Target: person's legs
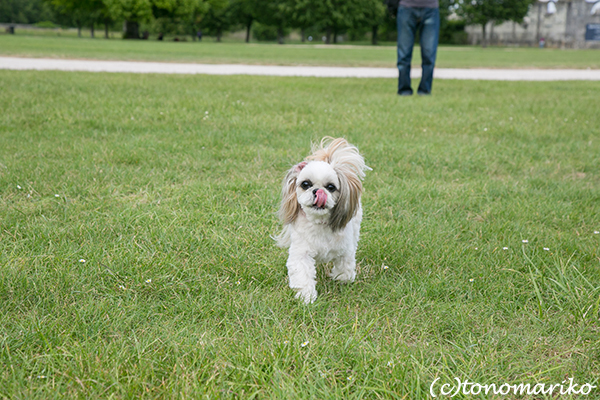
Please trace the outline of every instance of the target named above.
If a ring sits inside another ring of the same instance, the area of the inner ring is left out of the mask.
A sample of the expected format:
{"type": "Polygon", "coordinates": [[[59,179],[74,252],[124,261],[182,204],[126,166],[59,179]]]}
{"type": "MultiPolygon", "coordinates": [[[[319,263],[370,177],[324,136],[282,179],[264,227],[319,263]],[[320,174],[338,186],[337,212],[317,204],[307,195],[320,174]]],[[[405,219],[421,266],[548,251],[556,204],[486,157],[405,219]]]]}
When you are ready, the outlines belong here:
{"type": "Polygon", "coordinates": [[[433,74],[436,58],[439,36],[440,24],[439,9],[435,8],[429,8],[427,9],[423,9],[422,22],[421,21],[422,28],[420,34],[420,41],[422,61],[422,75],[418,91],[419,94],[430,94],[432,89],[433,74]]]}
{"type": "Polygon", "coordinates": [[[410,73],[412,56],[413,49],[417,24],[417,16],[414,9],[400,6],[398,9],[397,20],[397,30],[398,34],[397,45],[397,66],[399,71],[398,94],[403,95],[412,95],[413,91],[411,87],[410,73]]]}

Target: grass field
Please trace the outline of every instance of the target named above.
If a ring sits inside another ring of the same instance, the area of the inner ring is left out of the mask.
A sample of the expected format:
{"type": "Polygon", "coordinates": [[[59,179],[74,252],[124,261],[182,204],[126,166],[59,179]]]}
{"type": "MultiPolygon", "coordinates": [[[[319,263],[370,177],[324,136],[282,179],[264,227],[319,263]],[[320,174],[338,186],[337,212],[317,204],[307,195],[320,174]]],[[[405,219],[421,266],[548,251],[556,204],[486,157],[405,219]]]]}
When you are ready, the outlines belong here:
{"type": "MultiPolygon", "coordinates": [[[[129,399],[186,398],[392,398],[427,399],[434,378],[450,384],[455,377],[481,383],[559,383],[572,376],[579,383],[600,384],[600,147],[599,82],[519,83],[436,81],[432,97],[397,98],[394,80],[144,75],[0,71],[0,327],[0,399],[96,398],[129,399]],[[359,245],[357,282],[346,286],[329,281],[320,269],[317,302],[309,307],[297,302],[286,283],[285,254],[269,237],[279,231],[276,215],[282,175],[307,154],[310,142],[325,135],[344,136],[360,148],[372,170],[365,180],[363,236],[359,245]]],[[[586,398],[600,398],[598,388],[586,398]]]]}
{"type": "MultiPolygon", "coordinates": [[[[394,67],[396,63],[396,50],[394,46],[302,45],[252,44],[238,43],[217,43],[207,40],[200,42],[171,42],[108,40],[103,39],[0,35],[0,56],[44,57],[86,59],[152,61],[169,61],[203,63],[215,63],[293,65],[310,65],[364,67],[394,67]]],[[[438,51],[437,66],[441,68],[589,68],[596,69],[600,68],[600,52],[596,50],[573,50],[522,48],[490,48],[441,46],[438,51]]],[[[412,64],[420,66],[420,51],[416,47],[412,64]]]]}

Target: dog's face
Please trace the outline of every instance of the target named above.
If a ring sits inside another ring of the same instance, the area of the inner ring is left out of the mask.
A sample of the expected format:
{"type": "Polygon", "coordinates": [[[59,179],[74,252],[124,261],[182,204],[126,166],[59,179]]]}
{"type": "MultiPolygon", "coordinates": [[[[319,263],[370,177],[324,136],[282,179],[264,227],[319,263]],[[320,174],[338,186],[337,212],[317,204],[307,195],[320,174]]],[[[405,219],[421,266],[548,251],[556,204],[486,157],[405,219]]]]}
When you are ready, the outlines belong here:
{"type": "Polygon", "coordinates": [[[296,180],[296,198],[303,211],[308,215],[315,216],[328,216],[336,205],[340,195],[340,181],[336,172],[330,164],[322,161],[312,161],[303,166],[296,180]]]}

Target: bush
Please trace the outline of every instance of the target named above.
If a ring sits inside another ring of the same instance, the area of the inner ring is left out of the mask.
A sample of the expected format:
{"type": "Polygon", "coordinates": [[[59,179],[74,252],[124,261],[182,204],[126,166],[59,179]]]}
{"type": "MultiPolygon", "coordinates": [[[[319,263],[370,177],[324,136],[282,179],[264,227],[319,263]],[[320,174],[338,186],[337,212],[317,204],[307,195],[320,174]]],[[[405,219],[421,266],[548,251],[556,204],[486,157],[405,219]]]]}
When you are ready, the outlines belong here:
{"type": "MultiPolygon", "coordinates": [[[[255,39],[259,41],[273,41],[277,40],[277,28],[273,26],[264,25],[257,22],[253,24],[252,34],[255,39]]],[[[289,35],[289,29],[284,29],[284,36],[289,35]]]]}
{"type": "Polygon", "coordinates": [[[34,26],[40,28],[47,28],[51,29],[58,28],[59,26],[50,21],[41,21],[36,23],[35,22],[34,26]]]}
{"type": "Polygon", "coordinates": [[[439,42],[442,44],[467,44],[467,35],[465,31],[465,25],[466,25],[464,20],[447,20],[441,24],[439,42]]]}

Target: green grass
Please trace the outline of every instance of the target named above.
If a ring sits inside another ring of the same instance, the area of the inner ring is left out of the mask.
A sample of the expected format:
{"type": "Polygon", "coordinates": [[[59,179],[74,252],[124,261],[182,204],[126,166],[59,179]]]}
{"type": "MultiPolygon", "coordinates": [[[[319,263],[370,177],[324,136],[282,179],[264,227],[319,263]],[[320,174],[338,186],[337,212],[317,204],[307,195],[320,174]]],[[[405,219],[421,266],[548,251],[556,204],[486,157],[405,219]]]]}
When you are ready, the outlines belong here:
{"type": "MultiPolygon", "coordinates": [[[[559,383],[570,376],[580,383],[600,384],[599,298],[600,294],[600,202],[600,120],[597,108],[598,82],[556,82],[536,83],[436,81],[432,97],[397,98],[394,80],[144,75],[0,71],[0,294],[0,399],[105,398],[121,399],[196,398],[427,398],[432,380],[451,382],[454,377],[482,383],[559,383]],[[275,215],[284,171],[307,154],[310,142],[325,135],[344,136],[360,148],[372,170],[366,178],[363,202],[365,214],[358,254],[358,278],[351,286],[329,281],[320,268],[317,302],[309,307],[296,301],[286,283],[285,254],[270,238],[279,228],[275,215]]],[[[588,398],[599,398],[598,388],[588,398]]]]}
{"type": "MultiPolygon", "coordinates": [[[[214,43],[210,38],[201,42],[178,42],[134,41],[79,38],[0,35],[0,55],[7,56],[116,60],[192,62],[197,63],[233,63],[287,65],[313,65],[359,67],[384,67],[393,68],[396,63],[396,50],[394,46],[303,45],[249,44],[236,42],[222,43],[214,43]]],[[[600,68],[600,58],[597,50],[571,50],[524,48],[490,48],[441,46],[438,51],[437,66],[441,68],[590,68],[595,69],[600,68]]],[[[414,65],[420,65],[420,51],[416,47],[413,60],[414,65]]]]}

